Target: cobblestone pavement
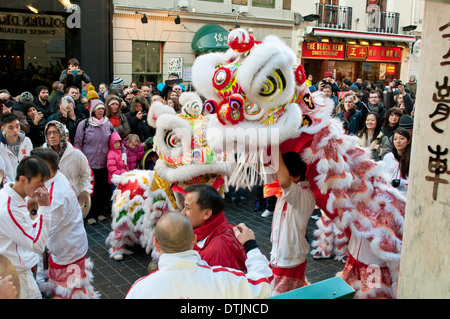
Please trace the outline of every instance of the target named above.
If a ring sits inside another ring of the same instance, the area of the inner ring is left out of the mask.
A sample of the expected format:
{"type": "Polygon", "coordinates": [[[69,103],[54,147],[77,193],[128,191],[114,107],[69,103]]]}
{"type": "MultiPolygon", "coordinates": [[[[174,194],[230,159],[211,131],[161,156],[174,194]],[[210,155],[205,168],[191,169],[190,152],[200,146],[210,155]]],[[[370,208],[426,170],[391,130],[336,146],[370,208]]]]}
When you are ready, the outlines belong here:
{"type": "MultiPolygon", "coordinates": [[[[89,249],[87,255],[94,263],[94,285],[98,291],[102,294],[102,299],[123,299],[126,295],[129,289],[136,280],[148,274],[147,268],[151,258],[140,246],[136,246],[129,248],[135,253],[124,257],[123,261],[116,261],[109,257],[108,248],[104,241],[111,231],[111,219],[107,218],[106,220],[92,225],[85,224],[89,242],[89,249]]],[[[271,246],[270,239],[270,234],[272,217],[264,218],[260,216],[261,212],[253,212],[253,200],[251,200],[244,205],[232,204],[227,200],[225,207],[225,213],[230,223],[236,224],[243,222],[254,231],[257,242],[263,254],[269,258],[271,246]]],[[[340,261],[336,261],[332,258],[328,259],[315,260],[308,254],[307,261],[306,276],[310,283],[315,283],[335,276],[335,274],[343,269],[344,264],[340,261]]],[[[309,242],[315,239],[313,233],[316,228],[316,219],[311,218],[309,222],[307,236],[309,242]]],[[[320,211],[316,210],[312,216],[320,216],[320,211]]],[[[252,195],[248,194],[247,198],[252,199],[252,195]]]]}

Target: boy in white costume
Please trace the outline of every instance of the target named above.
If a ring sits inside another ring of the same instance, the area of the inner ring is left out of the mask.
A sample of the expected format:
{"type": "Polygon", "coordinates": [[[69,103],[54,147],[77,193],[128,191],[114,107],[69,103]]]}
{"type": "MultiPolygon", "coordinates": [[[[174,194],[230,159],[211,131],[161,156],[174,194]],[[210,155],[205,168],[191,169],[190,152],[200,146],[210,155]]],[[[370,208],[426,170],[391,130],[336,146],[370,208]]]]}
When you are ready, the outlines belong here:
{"type": "Polygon", "coordinates": [[[39,158],[31,156],[22,160],[17,167],[16,183],[12,184],[6,184],[0,192],[0,254],[8,258],[17,270],[20,282],[20,299],[41,299],[42,297],[35,279],[36,267],[39,261],[39,254],[43,253],[49,235],[51,219],[50,200],[49,192],[45,188],[44,183],[50,174],[47,165],[39,158]],[[35,197],[39,207],[36,217],[33,221],[27,208],[28,204],[27,197],[35,197]]]}
{"type": "Polygon", "coordinates": [[[258,248],[255,240],[254,233],[243,224],[234,227],[235,235],[244,246],[247,253],[246,267],[249,272],[245,273],[239,270],[218,266],[209,266],[193,248],[196,243],[196,236],[193,232],[192,225],[187,217],[177,212],[167,212],[156,223],[155,238],[155,248],[162,252],[158,264],[158,269],[149,275],[138,280],[131,288],[126,297],[128,299],[154,298],[159,299],[165,298],[213,299],[269,298],[272,291],[272,273],[268,261],[258,248]]]}
{"type": "Polygon", "coordinates": [[[3,160],[0,164],[2,169],[4,170],[4,175],[5,183],[14,183],[15,181],[18,164],[22,159],[30,155],[33,146],[31,141],[21,129],[19,120],[16,114],[12,113],[4,113],[0,119],[1,124],[0,141],[0,155],[3,160]]]}
{"type": "Polygon", "coordinates": [[[47,241],[48,257],[48,282],[40,284],[40,289],[48,295],[52,294],[53,298],[64,299],[96,299],[100,297],[99,293],[95,292],[91,284],[93,264],[85,257],[88,250],[88,244],[87,235],[84,226],[81,208],[75,193],[69,181],[58,169],[59,158],[57,153],[49,148],[37,148],[30,153],[42,159],[48,166],[50,173],[49,179],[44,184],[49,191],[52,216],[49,237],[47,241]]]}
{"type": "Polygon", "coordinates": [[[306,257],[309,252],[309,245],[305,237],[307,229],[308,222],[315,208],[316,201],[313,193],[309,187],[309,181],[305,180],[306,170],[306,165],[301,159],[299,154],[294,152],[290,152],[283,154],[279,150],[279,166],[277,172],[277,180],[270,184],[264,187],[264,196],[267,197],[274,195],[278,197],[273,217],[271,238],[272,246],[270,260],[274,276],[274,288],[273,295],[277,295],[306,285],[305,275],[306,263],[306,257]]]}

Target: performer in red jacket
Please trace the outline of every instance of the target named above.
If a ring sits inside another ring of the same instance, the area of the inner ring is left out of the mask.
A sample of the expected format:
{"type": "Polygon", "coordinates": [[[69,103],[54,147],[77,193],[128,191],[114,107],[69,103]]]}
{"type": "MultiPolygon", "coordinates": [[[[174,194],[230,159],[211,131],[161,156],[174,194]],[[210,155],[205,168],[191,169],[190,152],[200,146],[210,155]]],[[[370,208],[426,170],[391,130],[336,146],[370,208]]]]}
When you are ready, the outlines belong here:
{"type": "Polygon", "coordinates": [[[236,239],[233,229],[233,225],[229,224],[224,213],[224,202],[220,194],[211,186],[203,184],[195,184],[185,188],[186,194],[184,208],[181,213],[188,217],[193,227],[194,233],[197,237],[197,244],[192,248],[199,253],[202,259],[207,262],[210,266],[223,266],[246,271],[245,262],[247,256],[243,245],[236,239]]]}

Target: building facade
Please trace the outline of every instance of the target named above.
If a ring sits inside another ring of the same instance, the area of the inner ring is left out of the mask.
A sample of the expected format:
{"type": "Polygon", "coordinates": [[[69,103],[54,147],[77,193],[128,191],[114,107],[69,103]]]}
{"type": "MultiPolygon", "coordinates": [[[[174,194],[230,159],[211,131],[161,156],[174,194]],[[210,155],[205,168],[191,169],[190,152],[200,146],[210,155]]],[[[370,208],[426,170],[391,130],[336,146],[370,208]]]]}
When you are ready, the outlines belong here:
{"type": "Polygon", "coordinates": [[[100,83],[111,83],[114,77],[122,77],[128,86],[131,82],[156,84],[164,82],[170,73],[177,73],[189,88],[191,67],[196,57],[207,52],[228,50],[227,37],[230,30],[239,26],[253,34],[258,41],[269,35],[277,35],[297,53],[298,61],[318,82],[325,71],[332,71],[339,81],[348,78],[353,82],[359,77],[370,80],[400,78],[405,82],[410,74],[418,74],[421,43],[421,28],[424,0],[318,0],[314,2],[299,0],[104,0],[94,1],[68,0],[0,0],[0,88],[7,88],[14,95],[26,90],[31,91],[39,84],[51,85],[59,76],[61,69],[66,67],[67,60],[74,57],[80,61],[82,69],[86,70],[97,88],[100,83]],[[78,10],[70,9],[73,4],[78,10]]]}
{"type": "Polygon", "coordinates": [[[62,70],[67,67],[67,61],[71,58],[77,58],[82,69],[86,70],[91,79],[95,83],[112,77],[112,0],[85,1],[73,0],[0,0],[0,89],[6,89],[14,96],[24,91],[28,91],[35,95],[35,88],[40,85],[47,85],[50,89],[54,81],[58,80],[62,70]]]}
{"type": "Polygon", "coordinates": [[[421,0],[395,1],[390,0],[321,0],[316,2],[294,1],[292,10],[296,11],[297,39],[296,50],[307,73],[311,73],[315,82],[322,79],[324,72],[329,71],[333,73],[336,80],[342,83],[345,78],[353,82],[359,78],[375,82],[380,80],[386,83],[395,79],[400,79],[404,82],[408,81],[410,75],[417,75],[420,52],[423,7],[425,2],[421,0]]]}
{"type": "Polygon", "coordinates": [[[228,50],[227,40],[228,32],[238,26],[244,28],[253,34],[257,40],[262,40],[265,36],[274,34],[280,36],[290,47],[295,46],[294,13],[291,9],[291,1],[281,0],[156,0],[149,1],[138,0],[114,0],[113,39],[114,63],[114,75],[123,78],[127,85],[134,81],[139,85],[146,82],[156,85],[166,80],[169,73],[177,73],[183,80],[184,85],[190,87],[190,70],[197,55],[209,52],[228,50]]]}

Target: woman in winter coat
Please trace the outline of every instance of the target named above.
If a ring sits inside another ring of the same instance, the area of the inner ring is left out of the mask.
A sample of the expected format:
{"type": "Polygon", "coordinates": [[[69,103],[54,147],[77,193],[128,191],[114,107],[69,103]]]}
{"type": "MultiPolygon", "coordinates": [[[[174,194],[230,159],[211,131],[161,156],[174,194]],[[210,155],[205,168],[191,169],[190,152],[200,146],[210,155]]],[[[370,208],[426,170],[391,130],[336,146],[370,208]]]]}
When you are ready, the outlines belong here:
{"type": "Polygon", "coordinates": [[[90,114],[89,118],[81,121],[78,125],[75,137],[74,146],[82,151],[85,155],[89,162],[94,175],[95,182],[91,208],[88,216],[88,223],[91,224],[95,223],[97,218],[100,222],[105,219],[104,215],[105,211],[109,216],[110,210],[110,205],[109,201],[111,196],[111,190],[108,181],[108,172],[106,164],[107,160],[107,154],[109,150],[109,142],[111,134],[115,131],[113,126],[105,115],[105,106],[99,98],[91,100],[90,114]]]}
{"type": "Polygon", "coordinates": [[[349,125],[349,133],[347,134],[353,135],[357,134],[357,132],[361,130],[363,122],[363,113],[355,108],[358,101],[356,94],[349,92],[343,99],[340,104],[340,106],[342,102],[344,106],[339,113],[335,114],[337,118],[343,118],[348,121],[349,125]]]}
{"type": "Polygon", "coordinates": [[[130,112],[127,113],[127,119],[131,129],[131,134],[137,134],[142,142],[146,140],[146,139],[155,135],[155,129],[147,124],[147,116],[150,106],[145,97],[141,95],[135,95],[131,101],[130,106],[130,112]]]}
{"type": "Polygon", "coordinates": [[[46,141],[42,147],[51,148],[59,155],[59,170],[69,181],[78,199],[83,201],[87,199],[88,203],[87,205],[90,206],[90,199],[93,189],[93,174],[86,156],[78,149],[72,146],[72,144],[67,141],[67,129],[64,124],[56,120],[48,122],[44,130],[46,141]]]}
{"type": "Polygon", "coordinates": [[[409,169],[410,165],[411,143],[411,136],[408,130],[400,128],[394,132],[393,137],[394,149],[393,147],[392,152],[388,153],[384,156],[383,160],[386,164],[388,172],[392,178],[391,184],[404,194],[406,196],[408,184],[409,169]]]}
{"type": "Polygon", "coordinates": [[[377,112],[370,112],[366,114],[366,115],[363,127],[358,133],[357,135],[360,139],[360,145],[363,147],[369,147],[372,153],[372,158],[376,161],[380,161],[380,155],[382,148],[382,146],[388,137],[383,135],[381,131],[382,120],[380,116],[377,112]]]}
{"type": "Polygon", "coordinates": [[[401,109],[396,107],[392,107],[385,113],[383,123],[381,130],[385,136],[390,137],[393,133],[398,127],[400,118],[403,114],[404,113],[400,110],[401,109]]]}
{"type": "Polygon", "coordinates": [[[122,114],[120,104],[121,106],[121,101],[119,97],[113,94],[108,94],[105,101],[106,111],[106,115],[113,126],[123,141],[130,133],[131,131],[126,115],[122,114]]]}

